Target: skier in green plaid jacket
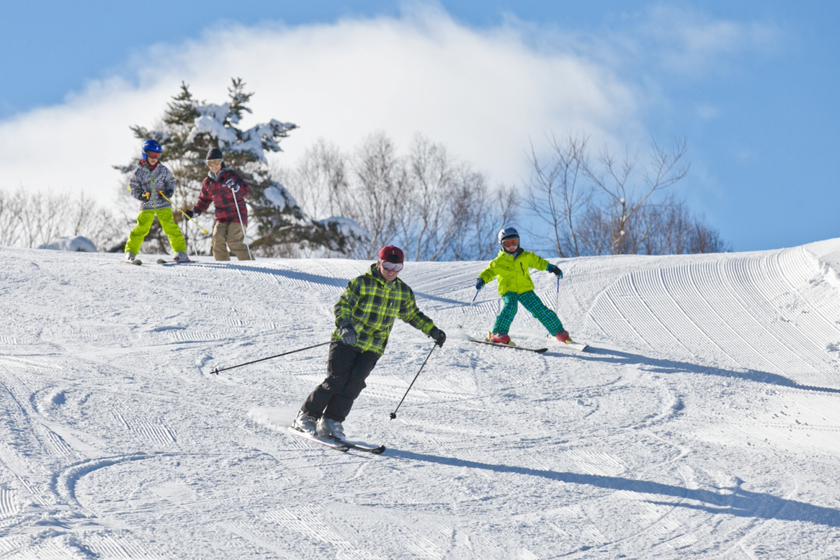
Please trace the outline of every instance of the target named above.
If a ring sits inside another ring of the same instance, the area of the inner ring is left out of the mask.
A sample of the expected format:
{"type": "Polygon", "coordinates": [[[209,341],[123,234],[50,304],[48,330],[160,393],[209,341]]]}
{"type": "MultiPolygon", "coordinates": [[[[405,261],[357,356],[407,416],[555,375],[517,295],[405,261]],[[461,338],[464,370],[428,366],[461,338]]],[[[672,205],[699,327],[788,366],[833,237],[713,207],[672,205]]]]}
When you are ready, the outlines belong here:
{"type": "Polygon", "coordinates": [[[295,429],[322,437],[344,440],[343,423],[355,400],[366,386],[365,381],[384,351],[394,322],[398,318],[433,338],[438,346],[443,346],[446,334],[434,325],[433,321],[418,309],[413,292],[410,287],[397,277],[404,265],[404,255],[401,249],[390,245],[380,249],[378,261],[364,274],[350,281],[335,306],[336,328],[332,335],[328,363],[328,376],[307,398],[293,423],[295,429]]]}

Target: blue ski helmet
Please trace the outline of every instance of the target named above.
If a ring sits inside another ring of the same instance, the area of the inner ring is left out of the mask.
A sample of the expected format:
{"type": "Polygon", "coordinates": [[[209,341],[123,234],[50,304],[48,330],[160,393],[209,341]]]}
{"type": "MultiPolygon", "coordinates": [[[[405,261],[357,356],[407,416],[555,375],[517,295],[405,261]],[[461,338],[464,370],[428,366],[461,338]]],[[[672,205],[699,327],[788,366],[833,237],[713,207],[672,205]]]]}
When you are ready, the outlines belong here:
{"type": "Polygon", "coordinates": [[[497,241],[501,246],[505,240],[512,239],[519,239],[519,235],[517,230],[512,227],[506,227],[499,231],[497,237],[497,241]]]}
{"type": "Polygon", "coordinates": [[[149,139],[143,143],[143,160],[147,159],[147,152],[162,153],[162,148],[159,142],[153,139],[149,139]]]}

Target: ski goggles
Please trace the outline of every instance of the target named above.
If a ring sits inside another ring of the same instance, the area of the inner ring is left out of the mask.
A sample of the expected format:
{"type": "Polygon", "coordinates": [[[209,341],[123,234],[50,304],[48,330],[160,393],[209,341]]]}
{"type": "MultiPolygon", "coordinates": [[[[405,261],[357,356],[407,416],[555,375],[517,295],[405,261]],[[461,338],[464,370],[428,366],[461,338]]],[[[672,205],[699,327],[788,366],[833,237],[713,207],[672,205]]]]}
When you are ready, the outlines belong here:
{"type": "Polygon", "coordinates": [[[215,159],[211,160],[207,160],[206,163],[209,167],[213,167],[221,165],[222,160],[220,159],[215,159]]]}
{"type": "Polygon", "coordinates": [[[382,265],[385,270],[399,272],[403,269],[404,263],[393,263],[389,261],[382,261],[382,265]]]}
{"type": "Polygon", "coordinates": [[[520,240],[518,239],[520,238],[511,238],[502,241],[502,245],[506,248],[512,248],[519,245],[520,240]]]}
{"type": "Polygon", "coordinates": [[[155,158],[156,159],[160,159],[161,155],[161,153],[159,152],[147,152],[147,159],[155,158]]]}

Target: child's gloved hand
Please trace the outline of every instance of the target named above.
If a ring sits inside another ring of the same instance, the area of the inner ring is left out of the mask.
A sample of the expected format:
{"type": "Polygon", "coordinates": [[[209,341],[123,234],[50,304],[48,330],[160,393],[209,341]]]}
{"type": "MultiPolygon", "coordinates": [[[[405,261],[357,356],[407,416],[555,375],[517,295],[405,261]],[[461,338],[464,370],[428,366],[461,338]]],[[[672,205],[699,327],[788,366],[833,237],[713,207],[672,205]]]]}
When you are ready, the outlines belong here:
{"type": "Polygon", "coordinates": [[[563,278],[563,274],[561,269],[555,265],[551,264],[548,264],[547,269],[547,271],[554,274],[558,276],[558,278],[563,278]]]}
{"type": "Polygon", "coordinates": [[[485,284],[485,283],[482,278],[477,278],[475,286],[476,288],[476,290],[478,290],[482,289],[485,284]]]}
{"type": "Polygon", "coordinates": [[[240,187],[236,182],[231,179],[228,180],[222,185],[230,189],[235,193],[239,192],[240,188],[240,187]]]}

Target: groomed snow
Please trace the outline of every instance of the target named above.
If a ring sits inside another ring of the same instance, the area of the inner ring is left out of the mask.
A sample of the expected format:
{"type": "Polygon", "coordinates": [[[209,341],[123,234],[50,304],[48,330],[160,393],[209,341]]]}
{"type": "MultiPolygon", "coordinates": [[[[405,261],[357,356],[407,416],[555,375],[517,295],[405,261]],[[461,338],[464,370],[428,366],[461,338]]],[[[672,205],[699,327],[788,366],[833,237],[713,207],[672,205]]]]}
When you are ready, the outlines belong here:
{"type": "MultiPolygon", "coordinates": [[[[362,261],[269,259],[247,262],[128,266],[116,254],[0,249],[0,559],[207,559],[292,558],[380,559],[719,558],[840,558],[840,286],[840,239],[806,246],[766,252],[664,257],[607,257],[555,261],[565,271],[558,297],[554,276],[534,271],[538,294],[559,313],[573,337],[594,346],[590,353],[577,353],[555,343],[542,355],[488,347],[464,339],[488,331],[500,306],[494,283],[483,289],[472,307],[474,279],[483,263],[408,263],[401,276],[414,288],[420,306],[450,337],[443,348],[434,352],[394,420],[388,419],[434,343],[404,323],[395,327],[390,344],[345,425],[349,437],[387,445],[383,456],[335,451],[293,437],[284,430],[305,397],[325,376],[326,346],[211,375],[212,370],[327,341],[333,322],[332,307],[347,281],[370,265],[362,261]]],[[[538,322],[521,309],[511,334],[524,345],[549,345],[538,322]]]]}

